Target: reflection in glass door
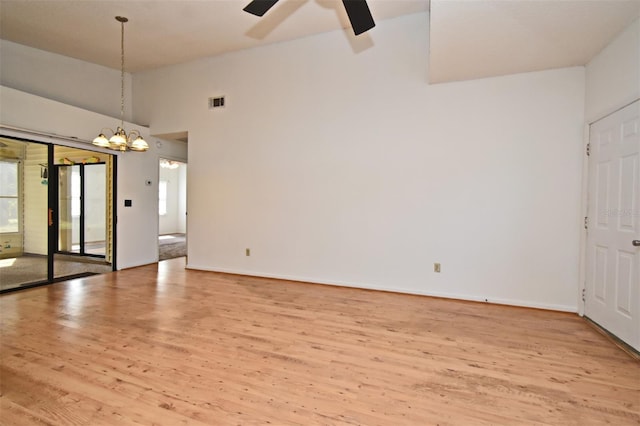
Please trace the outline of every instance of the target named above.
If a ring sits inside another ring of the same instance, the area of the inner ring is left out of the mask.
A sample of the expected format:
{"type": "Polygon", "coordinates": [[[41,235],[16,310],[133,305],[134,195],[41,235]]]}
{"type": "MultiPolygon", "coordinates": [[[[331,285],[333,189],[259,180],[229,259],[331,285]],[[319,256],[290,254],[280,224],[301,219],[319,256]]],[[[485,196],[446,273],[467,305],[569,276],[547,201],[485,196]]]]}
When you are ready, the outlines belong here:
{"type": "Polygon", "coordinates": [[[57,251],[69,253],[79,253],[79,251],[74,249],[74,240],[77,248],[80,240],[79,211],[80,199],[80,192],[79,165],[73,165],[69,166],[64,165],[60,166],[56,166],[58,173],[58,247],[57,251]]]}
{"type": "Polygon", "coordinates": [[[107,229],[107,169],[104,163],[96,164],[58,165],[58,219],[58,252],[86,256],[105,257],[106,251],[107,229]]]}
{"type": "Polygon", "coordinates": [[[107,217],[106,213],[107,209],[106,199],[107,193],[106,164],[88,164],[84,166],[83,183],[84,193],[81,217],[84,219],[82,228],[84,231],[80,249],[83,254],[105,257],[106,252],[107,226],[107,217]]]}

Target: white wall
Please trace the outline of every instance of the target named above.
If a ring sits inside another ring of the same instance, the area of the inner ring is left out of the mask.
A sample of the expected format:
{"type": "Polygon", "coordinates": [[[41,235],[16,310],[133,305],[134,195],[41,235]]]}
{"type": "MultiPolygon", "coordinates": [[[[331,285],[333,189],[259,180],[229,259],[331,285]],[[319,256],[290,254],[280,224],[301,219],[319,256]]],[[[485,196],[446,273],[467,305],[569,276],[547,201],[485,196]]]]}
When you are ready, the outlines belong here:
{"type": "Polygon", "coordinates": [[[427,85],[428,15],[420,14],[378,23],[371,35],[375,47],[355,54],[347,30],[239,52],[134,75],[135,110],[139,120],[150,123],[154,134],[189,131],[189,267],[426,294],[575,311],[577,307],[582,147],[584,116],[584,68],[580,67],[433,86],[427,85]],[[226,108],[208,111],[207,97],[226,94],[226,108]],[[433,262],[442,263],[442,274],[433,273],[433,262]],[[245,257],[245,248],[251,248],[251,257],[245,257]]]}
{"type": "Polygon", "coordinates": [[[620,108],[640,98],[640,20],[636,20],[633,24],[623,31],[619,36],[594,58],[590,61],[586,68],[586,98],[585,113],[587,122],[591,123],[620,108]]]}
{"type": "MultiPolygon", "coordinates": [[[[119,118],[121,106],[121,72],[117,70],[29,47],[0,39],[0,81],[1,85],[99,113],[119,118]]],[[[130,121],[132,116],[132,92],[131,75],[125,72],[125,120],[130,121]]]]}
{"type": "MultiPolygon", "coordinates": [[[[158,189],[157,182],[159,157],[167,157],[186,160],[186,144],[177,142],[163,141],[160,148],[156,144],[157,139],[150,137],[147,128],[125,123],[125,129],[130,130],[137,127],[149,143],[151,149],[145,153],[130,152],[118,155],[118,169],[117,202],[118,214],[117,237],[117,265],[119,269],[155,262],[158,258],[157,232],[158,228],[157,199],[158,189]],[[124,207],[124,199],[132,199],[133,205],[129,208],[124,207]],[[147,180],[152,182],[150,186],[145,185],[147,180]]],[[[90,142],[101,127],[115,127],[119,120],[6,87],[0,87],[0,123],[5,125],[78,138],[79,142],[69,144],[78,148],[94,149],[90,142]]],[[[51,139],[27,136],[32,139],[46,141],[51,139]]],[[[12,135],[14,133],[4,130],[0,133],[12,135]]]]}

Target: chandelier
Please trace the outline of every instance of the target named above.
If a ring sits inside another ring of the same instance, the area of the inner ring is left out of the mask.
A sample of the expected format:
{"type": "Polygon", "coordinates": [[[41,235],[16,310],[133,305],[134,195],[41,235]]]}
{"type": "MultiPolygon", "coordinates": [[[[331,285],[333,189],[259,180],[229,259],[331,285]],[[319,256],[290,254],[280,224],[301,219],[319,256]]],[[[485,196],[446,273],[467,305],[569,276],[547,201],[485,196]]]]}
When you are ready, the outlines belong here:
{"type": "Polygon", "coordinates": [[[149,150],[147,142],[143,139],[139,131],[134,129],[127,134],[124,128],[124,73],[125,66],[124,45],[124,24],[129,21],[127,17],[117,16],[114,18],[121,23],[121,116],[120,114],[121,121],[120,126],[117,127],[115,131],[109,128],[103,128],[99,135],[91,142],[98,147],[107,148],[124,152],[128,150],[141,152],[149,150]],[[108,140],[105,135],[105,131],[110,131],[112,135],[108,140]]]}

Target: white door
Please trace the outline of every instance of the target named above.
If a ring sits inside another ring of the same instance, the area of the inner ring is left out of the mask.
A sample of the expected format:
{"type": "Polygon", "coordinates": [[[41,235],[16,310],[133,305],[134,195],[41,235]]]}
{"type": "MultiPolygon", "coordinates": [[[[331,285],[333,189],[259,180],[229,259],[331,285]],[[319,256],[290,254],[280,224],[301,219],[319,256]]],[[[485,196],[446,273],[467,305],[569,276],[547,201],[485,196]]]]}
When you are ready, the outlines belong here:
{"type": "Polygon", "coordinates": [[[591,125],[590,130],[589,182],[585,312],[586,316],[634,348],[640,351],[640,245],[640,176],[640,100],[591,125]]]}

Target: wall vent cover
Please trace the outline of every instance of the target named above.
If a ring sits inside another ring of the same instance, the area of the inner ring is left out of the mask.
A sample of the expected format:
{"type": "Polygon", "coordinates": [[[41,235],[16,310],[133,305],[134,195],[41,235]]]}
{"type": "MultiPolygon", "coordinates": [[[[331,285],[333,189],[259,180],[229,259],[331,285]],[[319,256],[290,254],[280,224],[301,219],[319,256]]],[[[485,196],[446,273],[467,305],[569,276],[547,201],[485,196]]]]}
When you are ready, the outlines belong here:
{"type": "Polygon", "coordinates": [[[208,105],[209,109],[220,108],[225,106],[225,100],[224,96],[220,96],[222,97],[212,97],[208,99],[208,105]]]}

